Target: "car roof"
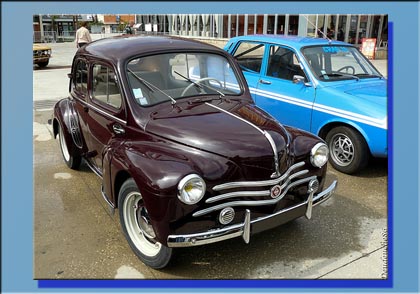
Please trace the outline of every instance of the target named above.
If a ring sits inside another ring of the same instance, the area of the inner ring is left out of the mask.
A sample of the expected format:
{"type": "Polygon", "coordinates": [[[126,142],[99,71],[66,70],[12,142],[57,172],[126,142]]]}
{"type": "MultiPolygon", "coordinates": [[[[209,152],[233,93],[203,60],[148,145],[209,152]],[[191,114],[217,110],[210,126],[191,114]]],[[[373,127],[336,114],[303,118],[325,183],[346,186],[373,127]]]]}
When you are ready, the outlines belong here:
{"type": "Polygon", "coordinates": [[[212,45],[189,39],[167,36],[149,36],[127,35],[123,35],[115,37],[100,39],[90,43],[78,50],[77,55],[89,55],[94,56],[118,63],[118,62],[134,56],[147,55],[158,53],[182,51],[214,51],[223,54],[227,54],[223,50],[212,45]]]}
{"type": "Polygon", "coordinates": [[[271,43],[276,43],[289,46],[297,49],[301,49],[303,47],[317,45],[330,45],[328,44],[337,45],[352,45],[347,43],[339,41],[325,39],[323,38],[306,37],[296,36],[274,35],[267,35],[259,34],[257,35],[251,35],[236,37],[231,39],[233,42],[241,40],[254,41],[261,41],[271,43]]]}

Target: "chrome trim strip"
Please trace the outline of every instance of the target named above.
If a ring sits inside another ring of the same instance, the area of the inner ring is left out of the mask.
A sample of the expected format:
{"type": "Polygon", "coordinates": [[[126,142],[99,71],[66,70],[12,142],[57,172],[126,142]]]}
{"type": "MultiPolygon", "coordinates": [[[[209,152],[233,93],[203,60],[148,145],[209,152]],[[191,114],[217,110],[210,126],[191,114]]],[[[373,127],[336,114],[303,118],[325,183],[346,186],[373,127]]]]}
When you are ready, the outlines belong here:
{"type": "Polygon", "coordinates": [[[266,191],[242,191],[227,193],[219,195],[214,197],[209,198],[204,202],[208,203],[211,203],[230,198],[239,197],[259,197],[270,196],[270,191],[268,190],[264,190],[266,191]]]}
{"type": "MultiPolygon", "coordinates": [[[[211,203],[230,198],[239,197],[257,197],[270,196],[270,190],[266,190],[262,191],[240,191],[222,194],[209,198],[204,202],[208,203],[211,203]]],[[[289,187],[288,188],[287,186],[293,178],[306,174],[309,170],[302,170],[290,176],[280,187],[282,190],[287,187],[287,188],[286,192],[293,186],[289,187]]],[[[279,180],[276,184],[270,186],[274,186],[280,182],[279,180]]],[[[284,193],[279,197],[284,197],[284,193]]]]}
{"type": "Polygon", "coordinates": [[[85,161],[87,165],[98,177],[102,179],[103,177],[101,172],[91,163],[89,159],[85,159],[85,161]]]}
{"type": "Polygon", "coordinates": [[[278,151],[274,141],[271,135],[266,131],[264,131],[264,135],[267,139],[271,146],[273,151],[274,157],[275,168],[275,172],[271,175],[271,178],[279,177],[280,175],[280,169],[279,164],[278,151]]]}
{"type": "Polygon", "coordinates": [[[111,202],[110,201],[106,195],[104,191],[103,186],[101,186],[101,192],[102,196],[107,204],[109,205],[109,207],[112,211],[113,213],[115,209],[115,208],[114,204],[111,202]]]}
{"type": "Polygon", "coordinates": [[[296,181],[289,185],[285,191],[278,197],[274,199],[267,200],[245,201],[235,201],[224,203],[207,208],[193,213],[193,217],[196,217],[201,216],[214,211],[222,209],[229,206],[233,207],[240,206],[256,206],[271,205],[275,204],[283,198],[286,194],[290,188],[294,187],[303,183],[308,182],[313,179],[316,179],[316,176],[312,176],[307,178],[296,181]]]}
{"type": "MultiPolygon", "coordinates": [[[[303,206],[308,205],[308,201],[306,201],[281,210],[273,214],[255,219],[256,220],[247,220],[248,216],[250,218],[250,213],[246,213],[245,218],[243,223],[233,225],[221,229],[211,230],[204,232],[194,234],[182,235],[169,235],[167,238],[167,243],[168,247],[188,247],[209,244],[233,238],[243,236],[245,243],[248,237],[247,235],[251,233],[250,231],[251,225],[280,215],[303,206]]],[[[337,186],[337,181],[334,181],[328,188],[312,198],[312,207],[324,202],[331,198],[337,186]]]]}
{"type": "Polygon", "coordinates": [[[73,98],[76,99],[82,104],[108,117],[109,118],[113,119],[125,125],[127,124],[127,121],[125,121],[111,114],[110,114],[99,108],[90,103],[88,103],[85,101],[78,98],[73,98]]]}
{"type": "Polygon", "coordinates": [[[245,187],[243,188],[252,187],[273,186],[277,184],[289,176],[289,175],[293,170],[302,166],[306,163],[300,162],[293,165],[279,178],[271,180],[261,181],[252,181],[232,182],[226,183],[214,186],[213,189],[215,191],[221,191],[219,190],[238,188],[245,187]]]}

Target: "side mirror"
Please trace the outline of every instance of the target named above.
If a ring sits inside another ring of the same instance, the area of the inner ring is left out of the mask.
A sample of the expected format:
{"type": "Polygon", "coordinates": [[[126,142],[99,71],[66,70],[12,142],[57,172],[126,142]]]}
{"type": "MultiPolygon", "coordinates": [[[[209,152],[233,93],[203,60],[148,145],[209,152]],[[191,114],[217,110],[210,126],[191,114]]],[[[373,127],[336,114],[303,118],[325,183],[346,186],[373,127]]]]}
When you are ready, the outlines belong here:
{"type": "Polygon", "coordinates": [[[298,83],[303,83],[305,82],[305,78],[302,76],[298,75],[294,75],[293,78],[293,83],[297,84],[298,83]]]}
{"type": "Polygon", "coordinates": [[[72,77],[72,73],[68,73],[67,76],[70,80],[72,77]]]}

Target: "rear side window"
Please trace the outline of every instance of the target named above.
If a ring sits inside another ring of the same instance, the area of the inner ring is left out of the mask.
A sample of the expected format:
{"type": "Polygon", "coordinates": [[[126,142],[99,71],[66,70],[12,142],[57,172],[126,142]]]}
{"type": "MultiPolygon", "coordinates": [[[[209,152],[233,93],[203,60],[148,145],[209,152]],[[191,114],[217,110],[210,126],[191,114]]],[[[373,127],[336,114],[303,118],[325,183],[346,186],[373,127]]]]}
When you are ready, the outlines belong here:
{"type": "Polygon", "coordinates": [[[87,91],[88,72],[87,67],[87,63],[82,60],[78,60],[75,69],[75,77],[74,82],[75,90],[79,92],[84,95],[86,95],[87,91]]]}
{"type": "Polygon", "coordinates": [[[234,54],[234,56],[240,65],[243,71],[244,70],[259,73],[261,69],[264,52],[264,44],[257,43],[251,42],[241,42],[234,54]]]}
{"type": "Polygon", "coordinates": [[[111,106],[114,108],[120,108],[122,103],[122,99],[119,86],[118,85],[115,73],[112,68],[104,65],[98,64],[94,64],[92,70],[92,79],[93,83],[92,88],[92,98],[103,104],[111,106]]]}

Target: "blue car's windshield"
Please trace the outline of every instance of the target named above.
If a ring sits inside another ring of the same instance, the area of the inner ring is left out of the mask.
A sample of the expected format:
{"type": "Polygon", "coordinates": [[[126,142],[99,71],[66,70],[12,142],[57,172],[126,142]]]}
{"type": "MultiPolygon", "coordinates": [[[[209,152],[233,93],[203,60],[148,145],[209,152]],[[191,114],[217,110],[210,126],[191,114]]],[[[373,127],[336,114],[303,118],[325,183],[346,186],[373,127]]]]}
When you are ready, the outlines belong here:
{"type": "Polygon", "coordinates": [[[302,52],[307,62],[310,66],[312,71],[316,78],[323,81],[331,81],[378,77],[382,77],[381,75],[362,54],[357,48],[349,46],[324,45],[322,46],[314,46],[303,48],[302,52]]]}
{"type": "Polygon", "coordinates": [[[133,95],[138,104],[144,107],[151,106],[166,101],[170,101],[175,104],[177,100],[186,97],[209,96],[221,97],[229,95],[238,95],[242,93],[243,89],[238,81],[237,77],[228,60],[224,56],[207,53],[199,53],[189,52],[187,53],[180,53],[160,54],[133,59],[127,65],[127,75],[133,95]]]}

